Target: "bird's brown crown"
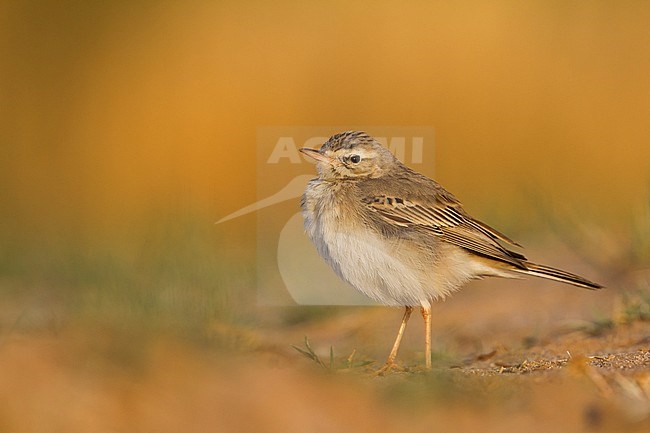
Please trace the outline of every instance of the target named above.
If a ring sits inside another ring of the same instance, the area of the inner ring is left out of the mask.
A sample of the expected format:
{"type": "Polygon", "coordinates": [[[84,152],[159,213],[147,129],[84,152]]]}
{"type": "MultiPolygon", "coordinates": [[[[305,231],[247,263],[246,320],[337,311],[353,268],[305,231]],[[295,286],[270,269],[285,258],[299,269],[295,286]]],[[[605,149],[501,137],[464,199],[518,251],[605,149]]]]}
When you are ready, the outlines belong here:
{"type": "Polygon", "coordinates": [[[327,142],[322,145],[321,152],[328,151],[335,152],[343,149],[348,150],[361,145],[370,145],[377,143],[375,139],[363,131],[346,131],[334,135],[329,138],[327,142]]]}

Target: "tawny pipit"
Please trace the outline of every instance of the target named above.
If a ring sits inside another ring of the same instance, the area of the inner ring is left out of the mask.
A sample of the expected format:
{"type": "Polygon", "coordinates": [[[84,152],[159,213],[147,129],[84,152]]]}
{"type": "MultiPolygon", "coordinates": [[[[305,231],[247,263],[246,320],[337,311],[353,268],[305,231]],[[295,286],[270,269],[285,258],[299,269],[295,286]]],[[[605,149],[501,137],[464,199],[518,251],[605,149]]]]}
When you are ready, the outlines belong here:
{"type": "Polygon", "coordinates": [[[523,255],[506,248],[504,244],[519,245],[503,234],[467,214],[458,200],[436,182],[405,166],[385,147],[364,132],[348,131],[333,136],[318,150],[303,148],[302,152],[317,161],[318,178],[309,181],[301,203],[306,231],[319,253],[341,278],[369,297],[384,305],[406,307],[402,322],[388,359],[380,373],[393,367],[402,336],[413,307],[420,307],[425,323],[425,366],[431,367],[431,302],[449,295],[471,280],[488,276],[507,277],[524,274],[547,278],[589,289],[596,289],[602,286],[565,271],[529,262],[523,255]]]}

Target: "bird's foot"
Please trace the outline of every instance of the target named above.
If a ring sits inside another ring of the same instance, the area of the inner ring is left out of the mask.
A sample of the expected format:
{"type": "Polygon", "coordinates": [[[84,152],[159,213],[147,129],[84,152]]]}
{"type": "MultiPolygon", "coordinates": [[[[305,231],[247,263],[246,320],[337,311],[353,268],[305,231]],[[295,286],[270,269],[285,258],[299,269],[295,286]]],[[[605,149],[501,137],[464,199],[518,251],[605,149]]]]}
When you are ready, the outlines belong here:
{"type": "Polygon", "coordinates": [[[375,376],[383,376],[388,373],[392,370],[400,371],[401,372],[405,371],[405,369],[394,362],[389,360],[378,370],[375,372],[375,376]]]}

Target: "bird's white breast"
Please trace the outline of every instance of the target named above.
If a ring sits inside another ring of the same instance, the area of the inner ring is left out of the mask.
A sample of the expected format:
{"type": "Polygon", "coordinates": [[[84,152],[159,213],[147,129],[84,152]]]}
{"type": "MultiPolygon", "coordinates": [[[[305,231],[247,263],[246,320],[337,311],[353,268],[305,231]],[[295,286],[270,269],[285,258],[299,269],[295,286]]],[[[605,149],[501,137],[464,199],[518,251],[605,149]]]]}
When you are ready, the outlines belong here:
{"type": "Polygon", "coordinates": [[[328,262],[339,276],[364,294],[383,304],[396,306],[428,304],[429,297],[422,284],[420,272],[404,260],[399,251],[399,245],[388,241],[363,224],[363,220],[348,214],[344,215],[342,211],[351,209],[340,206],[335,192],[319,185],[306,193],[303,214],[307,233],[316,246],[320,255],[328,262]]]}

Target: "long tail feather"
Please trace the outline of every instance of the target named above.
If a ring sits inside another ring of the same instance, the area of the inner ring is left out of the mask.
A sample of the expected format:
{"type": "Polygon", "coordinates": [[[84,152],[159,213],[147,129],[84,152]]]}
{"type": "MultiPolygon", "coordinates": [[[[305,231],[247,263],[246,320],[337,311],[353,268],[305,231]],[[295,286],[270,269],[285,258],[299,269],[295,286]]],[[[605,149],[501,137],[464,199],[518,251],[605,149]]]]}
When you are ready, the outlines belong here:
{"type": "Polygon", "coordinates": [[[543,265],[527,262],[525,263],[526,269],[512,269],[513,271],[525,274],[554,280],[584,288],[594,290],[603,288],[603,286],[597,283],[592,282],[580,276],[558,269],[543,265]]]}

